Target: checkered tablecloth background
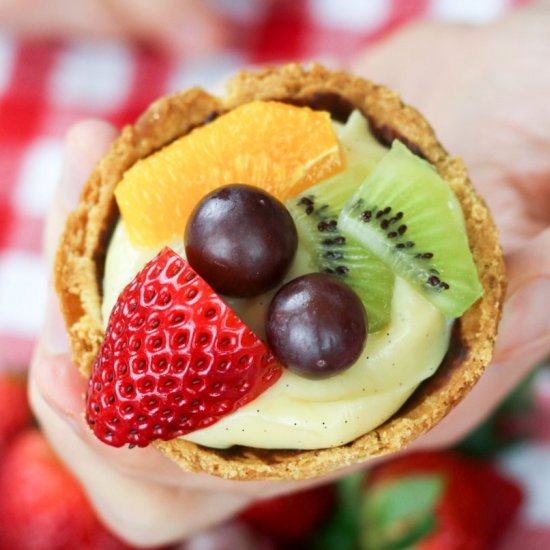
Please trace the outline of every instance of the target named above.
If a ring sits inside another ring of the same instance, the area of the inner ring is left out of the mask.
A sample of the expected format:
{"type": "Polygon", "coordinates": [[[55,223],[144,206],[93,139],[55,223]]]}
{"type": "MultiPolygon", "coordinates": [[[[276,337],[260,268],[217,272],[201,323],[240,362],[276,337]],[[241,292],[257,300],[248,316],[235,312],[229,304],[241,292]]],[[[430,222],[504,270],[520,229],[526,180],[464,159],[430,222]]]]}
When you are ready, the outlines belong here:
{"type": "MultiPolygon", "coordinates": [[[[83,117],[103,118],[119,126],[131,121],[157,96],[191,85],[212,86],[241,66],[279,61],[321,59],[333,64],[351,57],[404,24],[422,18],[484,23],[525,2],[520,0],[314,0],[267,4],[251,0],[213,0],[230,23],[246,38],[239,47],[216,52],[200,59],[181,59],[176,61],[134,45],[117,42],[72,41],[68,42],[25,42],[5,31],[0,31],[0,368],[27,368],[34,340],[41,326],[47,297],[48,273],[41,254],[43,221],[60,175],[64,134],[71,125],[83,117]]],[[[526,482],[530,496],[523,524],[511,537],[508,548],[550,548],[550,434],[541,430],[540,441],[527,446],[504,458],[507,467],[526,482]]],[[[550,379],[540,381],[541,401],[550,420],[550,379]]]]}

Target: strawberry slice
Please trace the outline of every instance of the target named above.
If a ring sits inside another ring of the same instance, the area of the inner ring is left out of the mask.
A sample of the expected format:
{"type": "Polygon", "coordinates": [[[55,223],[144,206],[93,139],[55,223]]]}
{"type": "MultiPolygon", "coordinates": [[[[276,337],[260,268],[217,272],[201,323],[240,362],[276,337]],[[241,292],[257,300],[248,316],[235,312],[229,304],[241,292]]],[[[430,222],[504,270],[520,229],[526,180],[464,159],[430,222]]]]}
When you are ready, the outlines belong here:
{"type": "Polygon", "coordinates": [[[157,439],[168,440],[211,425],[254,399],[272,385],[282,375],[282,369],[266,346],[236,315],[198,274],[179,256],[166,247],[139,272],[135,278],[122,292],[111,314],[103,343],[94,364],[87,392],[86,419],[97,437],[105,443],[117,447],[127,444],[145,446],[157,439]]]}

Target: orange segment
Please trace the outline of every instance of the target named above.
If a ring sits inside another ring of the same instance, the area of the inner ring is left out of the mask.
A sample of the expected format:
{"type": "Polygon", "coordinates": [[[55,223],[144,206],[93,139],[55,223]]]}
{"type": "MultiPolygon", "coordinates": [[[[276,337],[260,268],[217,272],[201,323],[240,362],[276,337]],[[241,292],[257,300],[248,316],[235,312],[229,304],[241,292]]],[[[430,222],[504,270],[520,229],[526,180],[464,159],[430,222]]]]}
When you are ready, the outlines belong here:
{"type": "Polygon", "coordinates": [[[193,208],[202,197],[219,186],[231,183],[246,183],[260,187],[284,201],[317,182],[343,169],[343,162],[337,138],[332,127],[329,114],[276,102],[255,101],[240,106],[207,125],[198,128],[150,156],[139,161],[127,171],[114,192],[127,230],[134,245],[141,247],[153,247],[183,236],[187,220],[193,208]]]}

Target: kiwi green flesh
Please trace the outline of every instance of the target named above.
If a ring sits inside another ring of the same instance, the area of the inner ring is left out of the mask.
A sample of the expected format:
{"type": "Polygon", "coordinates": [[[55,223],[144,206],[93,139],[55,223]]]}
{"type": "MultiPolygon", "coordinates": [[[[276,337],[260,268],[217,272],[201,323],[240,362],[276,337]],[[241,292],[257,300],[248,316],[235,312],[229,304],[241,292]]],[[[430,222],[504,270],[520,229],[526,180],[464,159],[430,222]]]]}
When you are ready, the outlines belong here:
{"type": "Polygon", "coordinates": [[[481,296],[483,291],[469,247],[460,204],[445,181],[440,177],[432,165],[411,153],[403,144],[396,140],[390,150],[369,174],[341,211],[338,221],[338,227],[345,237],[354,239],[368,249],[395,273],[412,283],[423,295],[448,317],[459,317],[481,296]]]}
{"type": "Polygon", "coordinates": [[[337,222],[340,211],[357,189],[358,185],[365,179],[372,168],[372,162],[366,161],[350,167],[345,171],[309,189],[299,196],[289,201],[287,205],[296,225],[300,241],[305,245],[319,271],[331,273],[352,288],[358,295],[364,304],[368,320],[368,329],[370,333],[378,331],[389,323],[391,314],[391,303],[394,285],[394,276],[391,270],[364,246],[351,237],[344,237],[340,231],[337,222]]]}

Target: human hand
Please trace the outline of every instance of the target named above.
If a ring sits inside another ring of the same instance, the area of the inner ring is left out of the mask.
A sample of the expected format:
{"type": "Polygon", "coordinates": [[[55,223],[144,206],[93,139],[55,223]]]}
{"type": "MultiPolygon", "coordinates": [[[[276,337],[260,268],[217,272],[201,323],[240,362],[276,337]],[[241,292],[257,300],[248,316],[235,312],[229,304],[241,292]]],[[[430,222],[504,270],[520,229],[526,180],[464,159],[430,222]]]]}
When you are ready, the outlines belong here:
{"type": "MultiPolygon", "coordinates": [[[[508,36],[510,25],[517,34],[525,33],[522,45],[539,53],[539,66],[543,67],[550,47],[541,35],[534,33],[529,10],[517,15],[519,23],[510,18],[487,28],[471,29],[443,26],[407,31],[357,63],[355,70],[393,85],[430,118],[451,150],[462,154],[469,165],[473,181],[492,207],[502,233],[511,282],[495,362],[470,395],[441,424],[413,445],[417,447],[438,447],[453,442],[482,419],[534,364],[550,349],[546,305],[550,291],[550,260],[543,255],[550,242],[550,192],[543,179],[550,174],[550,166],[541,151],[550,143],[548,131],[550,117],[544,101],[549,88],[540,69],[540,81],[533,83],[533,100],[518,102],[524,91],[523,85],[514,89],[514,78],[507,82],[513,89],[498,102],[492,100],[509,68],[517,64],[512,77],[528,78],[514,39],[508,36]],[[430,96],[418,76],[429,53],[434,52],[433,39],[444,40],[451,56],[473,43],[476,38],[479,48],[491,48],[500,55],[489,63],[484,56],[469,55],[467,67],[447,72],[431,68],[427,73],[439,76],[430,96]],[[421,44],[425,45],[415,58],[417,70],[389,72],[421,44]],[[489,143],[477,135],[480,131],[491,133],[489,143]],[[512,116],[515,132],[511,134],[508,116],[512,116]],[[537,209],[530,208],[534,196],[537,209]]],[[[53,301],[47,327],[35,356],[31,376],[32,401],[37,414],[56,449],[82,481],[100,515],[119,535],[135,544],[150,545],[176,540],[230,515],[255,498],[305,488],[310,482],[230,482],[204,475],[185,473],[153,449],[111,449],[93,440],[82,420],[84,382],[70,361],[64,327],[53,301]]],[[[48,242],[52,247],[65,217],[73,205],[82,182],[115,133],[104,124],[89,122],[75,128],[69,137],[65,181],[49,223],[48,242]]]]}
{"type": "Polygon", "coordinates": [[[475,187],[489,205],[499,228],[508,272],[508,292],[493,362],[471,393],[434,429],[415,443],[416,447],[434,447],[454,443],[485,418],[527,373],[550,352],[550,102],[550,74],[546,69],[550,52],[550,2],[543,2],[515,12],[489,26],[471,26],[425,23],[410,27],[358,58],[351,70],[399,91],[405,101],[419,109],[435,127],[441,141],[452,153],[463,157],[475,187]]]}
{"type": "Polygon", "coordinates": [[[197,0],[113,0],[50,0],[46,2],[39,0],[31,0],[24,3],[17,0],[0,0],[0,25],[22,36],[45,38],[98,38],[121,39],[142,43],[176,56],[202,54],[221,47],[228,38],[227,29],[219,12],[207,3],[197,0]]]}

